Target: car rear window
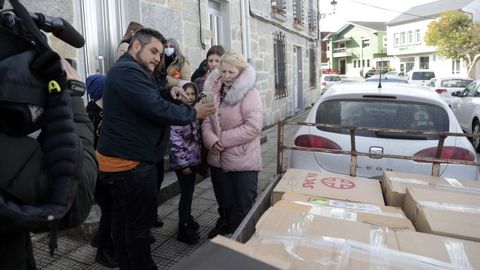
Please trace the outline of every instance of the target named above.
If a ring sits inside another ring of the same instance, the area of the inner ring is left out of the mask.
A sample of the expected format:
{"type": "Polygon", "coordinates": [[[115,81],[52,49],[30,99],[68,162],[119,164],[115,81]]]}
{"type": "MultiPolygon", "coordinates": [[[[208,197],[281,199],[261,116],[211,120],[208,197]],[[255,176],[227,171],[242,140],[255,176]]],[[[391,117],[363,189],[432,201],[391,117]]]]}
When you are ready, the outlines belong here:
{"type": "MultiPolygon", "coordinates": [[[[447,112],[441,107],[429,104],[413,102],[402,102],[394,100],[334,100],[323,102],[318,106],[316,114],[316,123],[335,124],[339,125],[365,127],[415,130],[424,131],[433,131],[440,132],[449,130],[449,118],[447,112]]],[[[428,140],[437,139],[438,136],[428,135],[417,135],[371,132],[373,131],[359,131],[355,134],[360,136],[402,139],[428,140]]],[[[339,129],[316,127],[319,129],[325,131],[345,134],[349,134],[349,131],[345,129],[339,129]]]]}
{"type": "Polygon", "coordinates": [[[435,76],[434,72],[427,72],[421,71],[419,72],[413,72],[412,76],[412,80],[430,80],[435,77],[435,76]]]}
{"type": "Polygon", "coordinates": [[[470,84],[474,80],[458,79],[449,79],[445,80],[442,80],[441,83],[441,87],[446,87],[459,88],[463,88],[470,84]]]}

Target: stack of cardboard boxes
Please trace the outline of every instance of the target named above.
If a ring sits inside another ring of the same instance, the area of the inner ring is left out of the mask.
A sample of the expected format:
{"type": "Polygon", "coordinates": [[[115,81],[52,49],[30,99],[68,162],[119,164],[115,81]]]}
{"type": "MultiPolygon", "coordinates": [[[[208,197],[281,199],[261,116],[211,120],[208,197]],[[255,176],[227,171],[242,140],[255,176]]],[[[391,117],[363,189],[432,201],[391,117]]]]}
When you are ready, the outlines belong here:
{"type": "Polygon", "coordinates": [[[288,169],[273,191],[271,198],[272,205],[257,222],[255,235],[245,244],[240,244],[228,239],[217,238],[213,242],[241,253],[260,262],[279,269],[480,269],[480,187],[480,182],[385,171],[383,181],[342,175],[293,169],[288,169]]]}

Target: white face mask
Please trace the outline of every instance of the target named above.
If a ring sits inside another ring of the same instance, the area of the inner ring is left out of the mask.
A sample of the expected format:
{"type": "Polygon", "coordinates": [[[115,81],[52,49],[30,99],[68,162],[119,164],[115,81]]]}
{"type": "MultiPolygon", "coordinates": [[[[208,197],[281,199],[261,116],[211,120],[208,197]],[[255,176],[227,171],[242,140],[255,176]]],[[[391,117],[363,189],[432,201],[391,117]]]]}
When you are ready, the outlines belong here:
{"type": "Polygon", "coordinates": [[[169,57],[173,55],[175,51],[174,48],[165,48],[164,53],[165,51],[165,55],[169,57]]]}

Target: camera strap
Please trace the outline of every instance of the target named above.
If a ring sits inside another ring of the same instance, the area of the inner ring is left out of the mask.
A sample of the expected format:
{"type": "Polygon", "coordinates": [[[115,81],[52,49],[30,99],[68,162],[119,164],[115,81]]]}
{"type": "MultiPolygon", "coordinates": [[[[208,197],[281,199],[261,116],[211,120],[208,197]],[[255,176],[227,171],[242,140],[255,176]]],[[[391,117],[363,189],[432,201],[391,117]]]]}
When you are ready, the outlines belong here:
{"type": "Polygon", "coordinates": [[[48,176],[52,182],[50,199],[45,203],[34,205],[21,205],[0,198],[0,205],[10,216],[14,216],[15,221],[20,227],[30,231],[44,231],[48,230],[51,232],[49,245],[51,255],[57,246],[56,235],[60,220],[67,214],[74,200],[79,181],[79,177],[83,164],[82,146],[78,135],[73,117],[70,95],[66,90],[66,77],[59,55],[50,48],[45,37],[33,21],[25,7],[16,0],[9,0],[15,12],[33,38],[38,55],[30,66],[32,72],[46,81],[45,88],[47,96],[47,104],[45,109],[46,123],[42,128],[40,143],[44,156],[43,161],[47,168],[48,176]]]}

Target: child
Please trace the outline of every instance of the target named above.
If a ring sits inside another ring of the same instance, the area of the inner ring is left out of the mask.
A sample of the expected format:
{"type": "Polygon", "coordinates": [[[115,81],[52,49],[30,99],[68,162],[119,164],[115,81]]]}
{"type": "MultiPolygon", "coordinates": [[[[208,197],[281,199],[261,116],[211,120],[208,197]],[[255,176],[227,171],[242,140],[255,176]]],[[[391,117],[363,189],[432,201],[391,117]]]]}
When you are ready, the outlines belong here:
{"type": "MultiPolygon", "coordinates": [[[[201,141],[200,126],[198,120],[188,125],[182,126],[171,126],[170,140],[169,147],[171,168],[175,170],[180,187],[181,194],[179,202],[179,229],[177,239],[188,244],[196,244],[199,240],[199,235],[198,233],[199,227],[198,223],[194,221],[191,212],[191,206],[195,184],[197,168],[201,161],[201,141]]],[[[194,106],[198,99],[198,93],[197,88],[194,83],[185,80],[181,80],[178,85],[183,88],[190,100],[187,106],[194,106]]]]}

